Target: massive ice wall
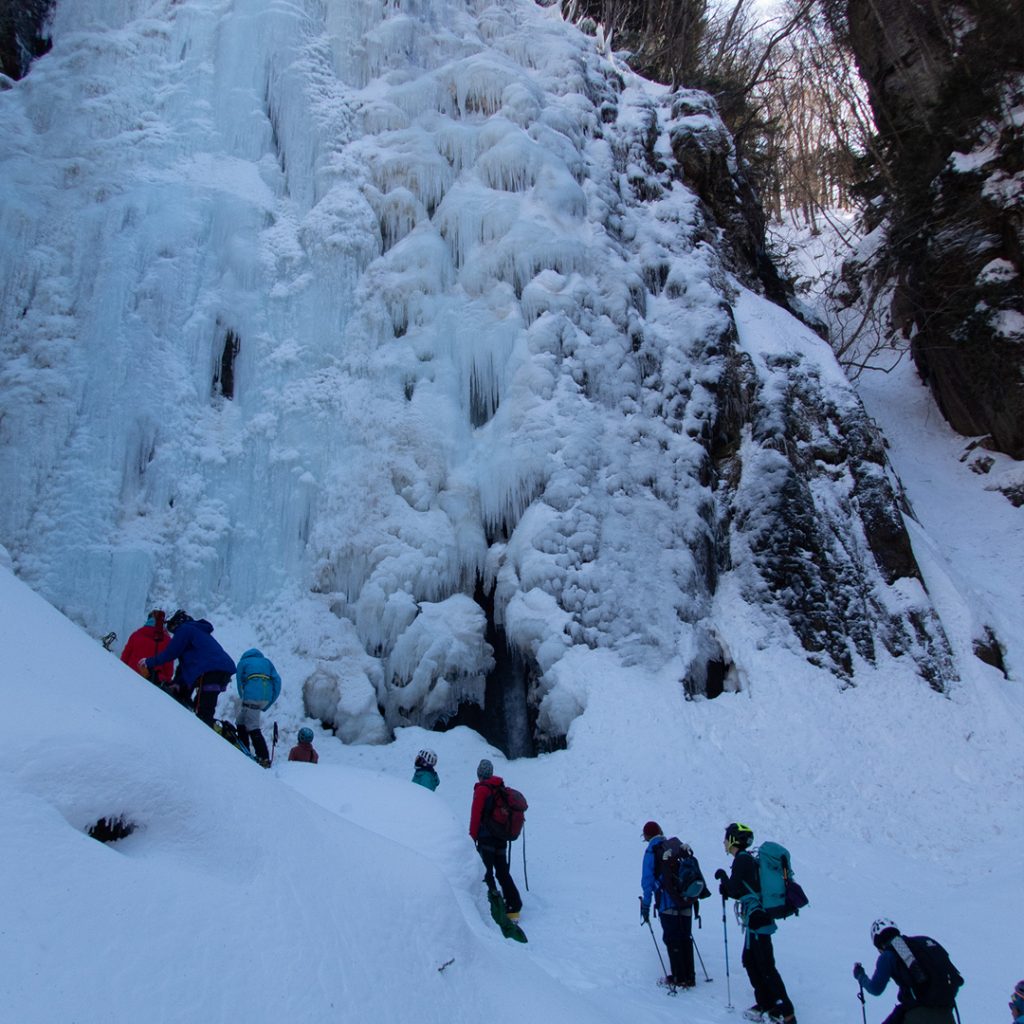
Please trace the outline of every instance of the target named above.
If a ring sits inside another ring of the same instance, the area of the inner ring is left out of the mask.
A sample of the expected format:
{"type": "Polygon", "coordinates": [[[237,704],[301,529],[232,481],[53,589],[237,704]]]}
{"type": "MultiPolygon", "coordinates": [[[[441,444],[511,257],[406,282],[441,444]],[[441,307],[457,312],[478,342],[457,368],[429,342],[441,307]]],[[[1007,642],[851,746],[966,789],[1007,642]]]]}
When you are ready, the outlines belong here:
{"type": "MultiPolygon", "coordinates": [[[[724,574],[737,581],[737,599],[763,609],[771,641],[805,650],[848,679],[855,657],[874,657],[874,635],[893,650],[921,650],[931,678],[942,686],[941,646],[922,591],[891,600],[892,583],[916,570],[889,572],[871,556],[848,460],[861,455],[835,443],[840,472],[821,475],[793,433],[787,364],[824,404],[857,410],[823,347],[790,361],[745,351],[736,329],[737,266],[723,230],[684,180],[679,150],[703,145],[732,173],[730,141],[705,97],[655,89],[625,75],[595,43],[531,0],[313,0],[283,5],[254,0],[71,0],[56,5],[52,51],[0,97],[2,129],[2,376],[0,536],[21,575],[92,630],[128,629],[148,602],[222,609],[256,620],[307,659],[306,706],[351,739],[379,738],[398,722],[438,723],[516,687],[522,705],[500,729],[519,753],[563,736],[580,703],[558,693],[557,664],[569,648],[612,649],[625,660],[672,663],[688,693],[737,682],[715,600],[724,574]],[[774,555],[789,521],[826,521],[840,559],[807,550],[814,527],[774,555]],[[820,599],[824,624],[805,612],[820,599]]],[[[798,428],[807,438],[843,429],[839,413],[798,428]]]]}

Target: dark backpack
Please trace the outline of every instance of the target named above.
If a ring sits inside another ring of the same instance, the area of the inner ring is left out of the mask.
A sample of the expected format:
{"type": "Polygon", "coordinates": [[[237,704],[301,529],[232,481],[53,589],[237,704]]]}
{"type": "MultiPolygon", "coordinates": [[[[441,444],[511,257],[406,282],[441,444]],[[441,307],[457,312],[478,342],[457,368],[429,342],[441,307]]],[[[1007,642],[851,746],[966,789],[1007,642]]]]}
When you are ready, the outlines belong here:
{"type": "Polygon", "coordinates": [[[899,963],[897,980],[910,990],[917,1005],[934,1008],[950,1008],[954,1006],[959,988],[964,984],[964,980],[944,948],[934,940],[926,936],[898,936],[889,944],[899,963]]]}
{"type": "Polygon", "coordinates": [[[488,832],[492,837],[508,840],[514,840],[519,837],[525,822],[525,814],[528,804],[523,794],[517,790],[502,785],[493,787],[485,805],[483,817],[488,825],[488,832]]]}
{"type": "Polygon", "coordinates": [[[697,908],[699,900],[712,895],[707,887],[698,862],[691,848],[676,837],[671,837],[657,845],[655,849],[655,877],[664,891],[668,894],[674,905],[681,908],[690,907],[697,908]]]}

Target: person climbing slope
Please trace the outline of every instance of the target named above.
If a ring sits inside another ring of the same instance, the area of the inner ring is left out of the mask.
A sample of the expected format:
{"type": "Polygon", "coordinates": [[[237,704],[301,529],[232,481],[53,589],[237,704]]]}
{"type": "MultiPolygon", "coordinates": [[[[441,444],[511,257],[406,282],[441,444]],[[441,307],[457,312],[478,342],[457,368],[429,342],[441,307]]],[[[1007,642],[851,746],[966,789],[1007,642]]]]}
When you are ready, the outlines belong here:
{"type": "Polygon", "coordinates": [[[251,648],[243,654],[237,665],[236,684],[242,702],[236,722],[239,739],[246,749],[250,749],[250,738],[253,751],[259,763],[265,767],[269,766],[270,756],[266,741],[261,730],[261,714],[276,701],[281,691],[281,679],[274,665],[259,649],[251,648]]]}
{"type": "Polygon", "coordinates": [[[167,628],[173,635],[171,642],[159,655],[142,659],[138,664],[139,671],[144,672],[178,659],[182,682],[190,694],[194,693],[196,715],[213,729],[218,697],[226,688],[236,669],[235,663],[213,637],[213,626],[206,620],[193,620],[184,610],[178,609],[167,623],[167,628]]]}
{"type": "Polygon", "coordinates": [[[144,672],[140,671],[139,662],[144,658],[160,654],[171,643],[171,636],[165,627],[165,614],[163,610],[157,609],[150,612],[144,624],[131,634],[120,656],[120,660],[134,670],[138,671],[156,685],[166,688],[171,683],[174,673],[173,663],[162,664],[155,669],[144,672]]]}

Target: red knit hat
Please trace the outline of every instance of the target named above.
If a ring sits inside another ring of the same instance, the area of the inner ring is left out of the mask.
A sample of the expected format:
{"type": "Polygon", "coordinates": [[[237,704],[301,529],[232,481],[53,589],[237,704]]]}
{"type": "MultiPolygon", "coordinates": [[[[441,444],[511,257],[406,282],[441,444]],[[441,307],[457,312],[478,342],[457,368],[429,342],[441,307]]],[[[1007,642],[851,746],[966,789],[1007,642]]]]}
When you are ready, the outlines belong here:
{"type": "Polygon", "coordinates": [[[662,834],[661,826],[656,822],[652,820],[647,822],[643,827],[643,838],[648,841],[653,838],[662,834]]]}

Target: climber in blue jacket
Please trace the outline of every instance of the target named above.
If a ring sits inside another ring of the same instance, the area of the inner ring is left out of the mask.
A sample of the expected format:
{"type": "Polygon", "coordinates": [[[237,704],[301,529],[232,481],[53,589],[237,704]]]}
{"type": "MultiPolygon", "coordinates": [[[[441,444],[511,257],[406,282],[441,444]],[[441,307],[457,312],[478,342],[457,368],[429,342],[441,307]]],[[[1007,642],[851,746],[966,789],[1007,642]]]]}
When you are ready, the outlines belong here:
{"type": "Polygon", "coordinates": [[[236,670],[235,663],[213,637],[213,627],[206,619],[194,620],[184,611],[179,609],[165,625],[172,634],[172,641],[158,655],[140,660],[138,668],[144,674],[150,669],[177,659],[182,682],[192,696],[197,717],[213,728],[218,697],[226,688],[236,670]]]}
{"type": "Polygon", "coordinates": [[[251,648],[244,653],[238,663],[236,681],[241,706],[236,723],[239,740],[250,750],[250,737],[255,756],[261,765],[269,766],[270,758],[266,742],[261,730],[261,714],[275,702],[281,691],[281,679],[274,665],[259,649],[251,648]]]}

